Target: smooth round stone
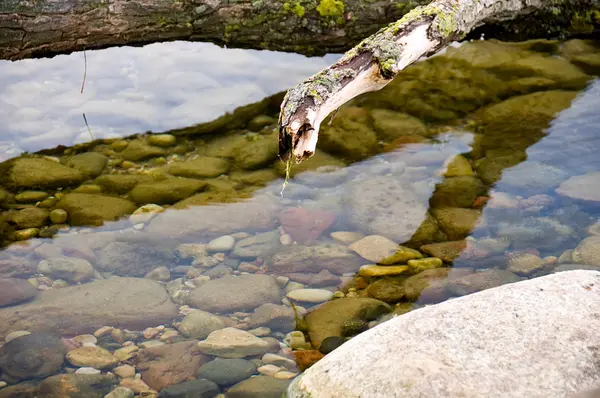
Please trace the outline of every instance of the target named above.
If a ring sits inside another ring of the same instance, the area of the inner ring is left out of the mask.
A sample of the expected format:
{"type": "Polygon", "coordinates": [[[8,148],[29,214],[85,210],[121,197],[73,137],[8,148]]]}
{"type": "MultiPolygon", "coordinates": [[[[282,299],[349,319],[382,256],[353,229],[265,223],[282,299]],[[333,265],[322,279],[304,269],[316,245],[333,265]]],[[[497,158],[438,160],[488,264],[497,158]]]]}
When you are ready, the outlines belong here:
{"type": "Polygon", "coordinates": [[[83,344],[90,343],[95,344],[97,343],[97,339],[94,335],[88,334],[84,334],[82,335],[78,335],[73,338],[73,340],[83,345],[83,344]]]}
{"type": "Polygon", "coordinates": [[[112,372],[118,376],[122,378],[134,377],[136,372],[136,370],[134,366],[130,365],[122,365],[113,369],[112,372]]]}
{"type": "Polygon", "coordinates": [[[367,260],[373,262],[379,262],[379,261],[387,258],[395,253],[398,247],[396,243],[385,237],[377,235],[369,235],[353,243],[348,248],[367,260]]]}
{"type": "Polygon", "coordinates": [[[22,336],[30,335],[31,333],[32,332],[21,330],[17,331],[15,331],[8,334],[6,336],[4,341],[7,343],[10,341],[22,336]]]}
{"type": "Polygon", "coordinates": [[[289,369],[293,369],[296,368],[296,362],[289,358],[279,355],[271,353],[266,353],[261,359],[264,364],[271,364],[289,369]]]}
{"type": "Polygon", "coordinates": [[[82,368],[78,368],[75,372],[75,374],[101,374],[101,371],[98,369],[91,367],[80,367],[82,368]]]}
{"type": "Polygon", "coordinates": [[[358,232],[344,231],[335,231],[337,232],[332,232],[330,235],[331,238],[336,241],[343,244],[350,244],[359,240],[363,238],[365,236],[364,235],[358,232]]]}
{"type": "Polygon", "coordinates": [[[72,365],[82,367],[90,367],[98,369],[103,369],[115,366],[120,360],[107,350],[100,347],[81,347],[70,351],[67,353],[66,358],[72,365]]]}
{"type": "Polygon", "coordinates": [[[289,380],[294,378],[298,373],[296,372],[292,372],[283,370],[275,374],[274,376],[276,379],[285,380],[289,380]]]}
{"type": "Polygon", "coordinates": [[[288,292],[286,296],[289,300],[310,303],[319,303],[324,302],[330,300],[333,296],[333,292],[328,290],[320,289],[299,289],[288,292]]]}
{"type": "Polygon", "coordinates": [[[29,228],[20,230],[14,232],[14,239],[18,241],[30,239],[35,237],[39,234],[40,230],[37,228],[29,228]]]}
{"type": "Polygon", "coordinates": [[[175,145],[176,141],[176,137],[170,134],[156,134],[154,135],[149,135],[147,139],[149,144],[155,146],[163,147],[167,147],[175,145]]]}
{"type": "Polygon", "coordinates": [[[0,306],[4,306],[13,305],[30,299],[36,295],[37,291],[36,287],[24,279],[16,278],[0,278],[0,306]]]}
{"type": "Polygon", "coordinates": [[[344,337],[338,336],[329,336],[322,341],[319,347],[319,351],[323,354],[328,354],[339,347],[340,346],[346,341],[344,337]]]}
{"type": "Polygon", "coordinates": [[[367,276],[371,277],[380,276],[386,276],[399,275],[407,271],[411,268],[407,266],[387,266],[369,265],[365,265],[360,268],[358,272],[359,276],[367,276]]]}
{"type": "Polygon", "coordinates": [[[78,187],[71,192],[86,194],[99,194],[103,193],[103,189],[101,186],[93,184],[85,184],[78,187]]]}
{"type": "Polygon", "coordinates": [[[16,201],[22,203],[36,203],[34,202],[42,201],[48,197],[50,195],[46,192],[40,191],[25,191],[16,195],[15,198],[16,201]]]}
{"type": "Polygon", "coordinates": [[[406,247],[402,246],[398,246],[395,253],[388,257],[384,259],[378,261],[379,264],[385,265],[402,264],[406,264],[408,260],[415,259],[419,259],[424,257],[419,251],[406,247]]]}
{"type": "Polygon", "coordinates": [[[210,380],[221,386],[227,386],[232,385],[248,378],[256,373],[257,367],[250,361],[243,359],[231,359],[215,358],[214,360],[203,365],[199,368],[196,374],[197,378],[202,378],[210,380]]]}
{"type": "Polygon", "coordinates": [[[134,398],[135,394],[133,390],[129,388],[121,386],[119,386],[106,395],[105,396],[104,398],[134,398]]]}
{"type": "Polygon", "coordinates": [[[210,333],[206,339],[198,343],[198,350],[205,354],[227,358],[243,358],[248,356],[263,355],[269,350],[270,346],[268,342],[245,331],[230,327],[210,333]]]}
{"type": "Polygon", "coordinates": [[[442,266],[443,264],[442,260],[436,257],[428,257],[430,258],[416,259],[408,260],[407,264],[411,269],[413,273],[418,273],[426,269],[438,268],[442,266]]]}
{"type": "Polygon", "coordinates": [[[283,370],[285,370],[280,367],[272,364],[268,364],[262,366],[257,369],[259,373],[269,376],[273,376],[279,372],[283,370]]]}
{"type": "Polygon", "coordinates": [[[81,282],[93,277],[95,271],[91,264],[86,260],[78,258],[62,256],[57,257],[52,257],[44,259],[38,264],[37,271],[40,273],[51,276],[55,278],[61,278],[73,282],[81,282]]]}
{"type": "Polygon", "coordinates": [[[52,223],[57,224],[63,224],[67,221],[68,215],[68,214],[65,210],[61,209],[56,209],[51,211],[49,216],[52,223]]]}
{"type": "Polygon", "coordinates": [[[235,238],[229,235],[225,235],[215,239],[209,242],[206,248],[208,252],[222,252],[229,251],[234,248],[235,242],[235,238]]]}
{"type": "Polygon", "coordinates": [[[154,269],[149,272],[144,276],[145,278],[157,281],[161,281],[165,282],[170,280],[171,278],[170,272],[168,268],[163,266],[164,267],[159,267],[154,269]]]}

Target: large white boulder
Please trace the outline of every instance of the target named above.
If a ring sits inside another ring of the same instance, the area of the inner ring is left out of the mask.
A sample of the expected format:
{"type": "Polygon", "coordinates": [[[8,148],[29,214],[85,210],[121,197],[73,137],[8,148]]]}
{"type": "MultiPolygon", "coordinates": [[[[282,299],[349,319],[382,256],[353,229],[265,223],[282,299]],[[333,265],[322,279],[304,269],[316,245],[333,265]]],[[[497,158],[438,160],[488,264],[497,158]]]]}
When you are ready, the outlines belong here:
{"type": "Polygon", "coordinates": [[[498,287],[417,310],[390,320],[356,337],[329,354],[293,382],[288,393],[289,398],[310,397],[314,398],[425,397],[520,397],[535,398],[565,397],[600,385],[600,271],[569,271],[498,287]]]}

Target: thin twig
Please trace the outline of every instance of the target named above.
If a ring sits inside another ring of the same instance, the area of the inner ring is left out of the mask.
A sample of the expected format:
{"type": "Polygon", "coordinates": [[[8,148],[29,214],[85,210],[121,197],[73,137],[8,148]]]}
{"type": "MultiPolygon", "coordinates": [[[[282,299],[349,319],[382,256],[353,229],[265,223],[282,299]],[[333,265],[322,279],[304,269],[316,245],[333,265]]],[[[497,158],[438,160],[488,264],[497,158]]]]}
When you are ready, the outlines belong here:
{"type": "Polygon", "coordinates": [[[83,118],[88,130],[90,136],[93,141],[94,139],[94,138],[90,127],[87,120],[85,113],[83,113],[83,118]]]}
{"type": "MultiPolygon", "coordinates": [[[[83,52],[84,58],[84,74],[80,93],[82,94],[84,92],[84,88],[87,74],[87,58],[86,53],[84,48],[83,52]]],[[[85,119],[85,114],[84,117],[85,119]]],[[[87,122],[86,123],[87,125],[87,122]]],[[[89,126],[88,127],[89,129],[89,126]]]]}

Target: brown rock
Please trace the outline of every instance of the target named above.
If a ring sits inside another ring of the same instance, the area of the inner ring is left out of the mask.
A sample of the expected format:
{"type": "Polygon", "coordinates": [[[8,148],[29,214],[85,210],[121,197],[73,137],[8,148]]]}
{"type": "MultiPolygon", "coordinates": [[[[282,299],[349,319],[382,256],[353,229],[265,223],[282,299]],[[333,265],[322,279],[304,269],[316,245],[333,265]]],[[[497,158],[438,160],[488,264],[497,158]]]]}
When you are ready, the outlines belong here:
{"type": "Polygon", "coordinates": [[[300,370],[303,371],[307,369],[316,363],[325,356],[325,355],[320,352],[316,350],[300,350],[298,351],[294,351],[293,354],[297,364],[300,370]]]}
{"type": "Polygon", "coordinates": [[[265,230],[274,228],[279,202],[274,197],[258,195],[247,201],[229,204],[225,206],[194,206],[178,211],[169,211],[158,214],[152,220],[147,230],[150,234],[163,238],[174,239],[191,234],[196,235],[216,236],[230,233],[234,230],[265,230]]]}
{"type": "Polygon", "coordinates": [[[141,350],[138,355],[136,368],[141,372],[143,381],[147,383],[150,387],[156,390],[160,390],[172,384],[177,384],[194,378],[199,367],[211,360],[211,357],[200,352],[197,347],[198,340],[190,340],[177,343],[164,345],[141,350]]]}
{"type": "Polygon", "coordinates": [[[24,257],[20,257],[4,253],[0,253],[0,277],[9,278],[13,277],[26,278],[31,276],[37,272],[37,267],[38,263],[32,256],[24,257]]]}
{"type": "Polygon", "coordinates": [[[20,380],[45,377],[55,373],[62,366],[67,349],[64,343],[58,337],[43,333],[32,333],[11,340],[0,348],[0,369],[3,374],[15,379],[20,380]]]}
{"type": "Polygon", "coordinates": [[[336,219],[336,215],[329,212],[318,210],[311,210],[303,208],[288,208],[279,215],[279,221],[284,230],[296,241],[300,243],[304,243],[315,240],[323,234],[323,233],[332,226],[336,219]]]}
{"type": "Polygon", "coordinates": [[[307,273],[293,273],[284,275],[290,278],[290,280],[314,287],[329,286],[335,285],[339,284],[341,280],[339,276],[333,274],[327,270],[323,270],[317,274],[307,273]]]}
{"type": "Polygon", "coordinates": [[[73,335],[91,333],[105,325],[110,325],[137,330],[165,322],[171,322],[177,315],[177,308],[171,301],[163,286],[151,280],[139,278],[113,278],[105,280],[43,292],[32,301],[15,307],[0,308],[0,340],[10,332],[16,330],[41,331],[59,331],[64,335],[73,335]]]}
{"type": "Polygon", "coordinates": [[[39,389],[40,381],[26,381],[21,383],[13,385],[8,386],[0,389],[0,398],[37,398],[39,395],[39,389]]]}
{"type": "MultiPolygon", "coordinates": [[[[342,336],[342,324],[346,321],[362,318],[367,314],[384,314],[391,311],[391,307],[384,302],[370,298],[344,298],[336,300],[329,301],[306,315],[305,319],[308,325],[308,333],[314,347],[319,347],[321,343],[326,337],[333,336],[342,336]]],[[[368,315],[369,318],[376,318],[371,315],[368,315]]],[[[369,321],[375,319],[368,319],[369,321]]]]}
{"type": "Polygon", "coordinates": [[[324,269],[336,274],[341,274],[349,272],[356,272],[364,261],[343,245],[331,243],[323,243],[312,246],[294,245],[280,251],[273,256],[272,270],[279,273],[300,272],[319,272],[324,269]]]}
{"type": "Polygon", "coordinates": [[[448,297],[445,286],[446,280],[450,271],[450,268],[438,268],[436,269],[428,269],[415,275],[410,277],[404,281],[404,290],[407,300],[414,301],[418,300],[425,303],[438,302],[448,297]]]}
{"type": "Polygon", "coordinates": [[[27,280],[14,278],[2,278],[0,281],[0,306],[5,306],[15,304],[29,299],[33,297],[37,294],[37,289],[31,284],[27,280]]]}
{"type": "Polygon", "coordinates": [[[467,246],[466,241],[461,240],[459,241],[452,241],[440,243],[436,243],[424,245],[420,247],[421,251],[430,255],[433,257],[437,257],[448,263],[452,262],[455,258],[459,257],[461,253],[467,246]]]}
{"type": "Polygon", "coordinates": [[[117,378],[113,375],[102,375],[98,374],[94,375],[84,374],[61,374],[49,377],[40,384],[39,396],[47,398],[102,398],[111,391],[112,391],[117,384],[117,378]]]}

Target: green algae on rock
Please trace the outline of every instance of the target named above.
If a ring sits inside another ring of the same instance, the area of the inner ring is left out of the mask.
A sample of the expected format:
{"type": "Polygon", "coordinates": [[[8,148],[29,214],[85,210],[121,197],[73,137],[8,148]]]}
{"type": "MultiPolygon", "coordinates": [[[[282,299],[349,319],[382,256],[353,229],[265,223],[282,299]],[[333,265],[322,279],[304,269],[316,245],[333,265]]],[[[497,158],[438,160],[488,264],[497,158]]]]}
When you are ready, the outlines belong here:
{"type": "Polygon", "coordinates": [[[377,300],[370,298],[344,298],[328,302],[306,315],[305,318],[308,325],[308,332],[311,342],[314,347],[319,347],[322,341],[326,338],[332,336],[336,336],[343,337],[342,332],[342,324],[348,320],[357,319],[361,319],[360,315],[364,312],[366,308],[376,309],[380,309],[384,312],[391,312],[391,307],[383,301],[377,300]]]}
{"type": "Polygon", "coordinates": [[[145,204],[149,203],[162,204],[171,204],[189,197],[202,189],[207,185],[205,181],[187,178],[171,178],[165,180],[138,184],[129,192],[129,197],[138,204],[145,204]]]}
{"type": "Polygon", "coordinates": [[[101,225],[106,221],[113,221],[132,213],[136,210],[137,206],[132,202],[122,198],[99,195],[76,193],[68,193],[56,204],[57,208],[65,210],[69,214],[69,218],[72,225],[101,225]]]}
{"type": "Polygon", "coordinates": [[[10,168],[7,183],[18,188],[56,188],[75,185],[82,182],[87,178],[80,171],[70,168],[52,160],[36,157],[22,157],[8,163],[10,168]]]}
{"type": "Polygon", "coordinates": [[[203,156],[192,160],[173,163],[165,167],[165,171],[170,174],[181,177],[194,178],[209,178],[216,177],[227,172],[230,167],[228,161],[222,158],[203,156]]]}

